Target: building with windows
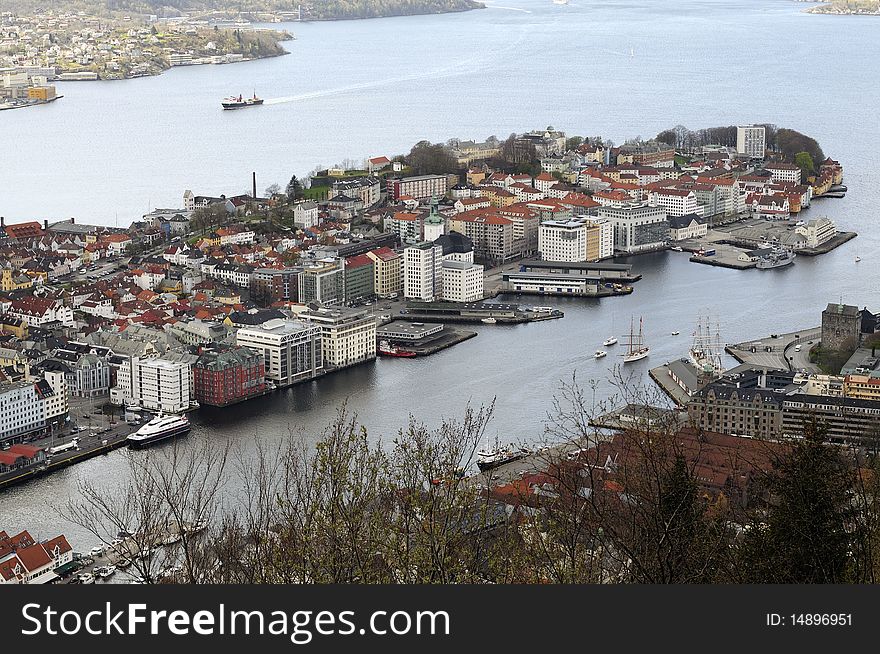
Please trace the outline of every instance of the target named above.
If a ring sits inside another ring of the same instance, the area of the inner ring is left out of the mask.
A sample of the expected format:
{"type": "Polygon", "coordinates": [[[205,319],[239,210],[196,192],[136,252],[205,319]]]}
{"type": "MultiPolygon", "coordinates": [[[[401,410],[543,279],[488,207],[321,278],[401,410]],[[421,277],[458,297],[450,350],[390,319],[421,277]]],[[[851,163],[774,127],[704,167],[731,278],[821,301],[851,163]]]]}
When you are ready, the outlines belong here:
{"type": "Polygon", "coordinates": [[[821,343],[824,348],[837,351],[853,351],[859,344],[861,337],[861,325],[862,319],[861,314],[857,306],[847,305],[840,303],[830,303],[822,313],[821,334],[821,343]]]}
{"type": "Polygon", "coordinates": [[[298,276],[298,298],[300,303],[305,303],[316,301],[326,305],[338,304],[345,302],[345,260],[340,258],[328,258],[304,265],[298,276]]]}
{"type": "Polygon", "coordinates": [[[378,203],[380,199],[380,181],[378,177],[372,176],[367,177],[347,178],[333,181],[331,186],[330,197],[342,195],[359,200],[363,208],[368,208],[378,203]]]}
{"type": "Polygon", "coordinates": [[[429,302],[442,297],[443,270],[442,272],[443,246],[427,241],[404,249],[404,297],[429,302]]]}
{"type": "Polygon", "coordinates": [[[553,220],[544,222],[539,226],[539,250],[544,261],[577,262],[595,261],[613,254],[609,250],[612,243],[613,230],[607,220],[600,224],[586,217],[581,216],[571,219],[557,221],[553,220]]]}
{"type": "Polygon", "coordinates": [[[46,425],[45,413],[36,384],[31,381],[16,382],[0,384],[0,445],[15,442],[21,442],[24,438],[43,431],[46,425]]]}
{"type": "Polygon", "coordinates": [[[826,217],[812,218],[804,224],[795,228],[795,233],[804,236],[806,247],[816,247],[825,243],[835,237],[838,233],[836,225],[832,220],[826,217]]]}
{"type": "Polygon", "coordinates": [[[305,319],[320,329],[321,349],[325,368],[343,368],[376,358],[376,339],[377,321],[375,316],[366,310],[337,307],[322,307],[299,314],[301,319],[305,319]]]}
{"type": "Polygon", "coordinates": [[[202,351],[198,359],[193,366],[193,382],[195,398],[200,405],[225,406],[239,402],[264,393],[266,388],[265,379],[264,360],[260,353],[245,347],[212,347],[202,351]]]}
{"type": "Polygon", "coordinates": [[[137,405],[149,410],[171,413],[181,413],[197,406],[193,392],[193,378],[191,365],[184,361],[175,361],[163,358],[142,358],[137,356],[123,357],[117,372],[116,385],[111,389],[110,396],[111,402],[118,405],[137,405]]]}
{"type": "Polygon", "coordinates": [[[737,138],[736,149],[738,154],[751,158],[759,159],[763,159],[765,155],[766,145],[766,131],[763,126],[753,125],[747,126],[737,126],[737,138]]]}
{"type": "Polygon", "coordinates": [[[387,297],[393,294],[402,292],[403,286],[403,256],[387,247],[382,247],[370,251],[365,254],[374,262],[374,292],[380,297],[387,297]]]}
{"type": "Polygon", "coordinates": [[[442,262],[442,295],[444,300],[451,302],[459,302],[464,303],[478,301],[484,299],[484,266],[470,262],[447,259],[442,262]]]}
{"type": "Polygon", "coordinates": [[[0,531],[0,584],[45,584],[55,582],[59,577],[62,568],[69,567],[73,559],[73,550],[64,535],[40,542],[35,541],[26,530],[11,536],[4,531],[0,531]]]}
{"type": "Polygon", "coordinates": [[[771,181],[775,183],[786,182],[797,184],[801,183],[802,172],[799,166],[793,164],[783,163],[766,164],[764,168],[771,174],[771,181]]]}
{"type": "Polygon", "coordinates": [[[409,196],[417,200],[424,200],[436,197],[442,197],[446,195],[448,188],[448,180],[446,175],[424,175],[420,176],[392,179],[387,180],[387,196],[394,200],[398,200],[403,196],[409,196]]]}
{"type": "Polygon", "coordinates": [[[696,195],[694,190],[674,188],[667,188],[663,189],[658,189],[649,193],[648,199],[651,206],[660,207],[665,208],[667,216],[681,216],[693,214],[700,214],[702,210],[697,201],[696,195]]]}
{"type": "Polygon", "coordinates": [[[708,220],[696,214],[690,214],[682,216],[668,216],[669,234],[670,241],[678,241],[702,237],[707,235],[708,231],[708,220]]]}
{"type": "Polygon", "coordinates": [[[620,207],[601,207],[598,211],[598,217],[607,221],[612,225],[614,233],[614,250],[626,253],[632,253],[664,247],[669,237],[666,211],[663,207],[651,206],[645,203],[631,203],[620,207]]]}
{"type": "Polygon", "coordinates": [[[260,298],[266,305],[278,301],[298,301],[299,277],[302,267],[287,267],[282,269],[268,268],[259,268],[253,271],[250,288],[252,297],[260,298]]]}
{"type": "Polygon", "coordinates": [[[345,259],[344,289],[345,295],[345,303],[349,303],[360,299],[372,297],[375,293],[375,273],[373,260],[365,254],[361,254],[345,259]]]}
{"type": "Polygon", "coordinates": [[[236,333],[236,345],[249,348],[263,355],[265,374],[266,378],[279,387],[287,386],[302,381],[314,378],[322,373],[324,368],[322,354],[320,326],[299,320],[273,319],[261,325],[242,328],[236,333]]]}

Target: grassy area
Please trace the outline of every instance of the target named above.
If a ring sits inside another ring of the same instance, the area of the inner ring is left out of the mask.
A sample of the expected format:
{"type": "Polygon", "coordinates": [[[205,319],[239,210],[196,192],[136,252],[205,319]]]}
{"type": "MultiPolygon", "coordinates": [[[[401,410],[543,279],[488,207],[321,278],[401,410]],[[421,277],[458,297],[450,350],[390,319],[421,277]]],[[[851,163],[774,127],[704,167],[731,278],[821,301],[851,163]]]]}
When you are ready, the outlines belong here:
{"type": "Polygon", "coordinates": [[[303,190],[304,195],[306,199],[317,200],[323,200],[328,198],[329,187],[314,186],[303,190]]]}
{"type": "Polygon", "coordinates": [[[840,351],[823,348],[821,343],[811,348],[809,356],[810,362],[817,364],[822,372],[826,374],[836,375],[840,373],[841,369],[848,359],[852,356],[853,352],[840,351]]]}

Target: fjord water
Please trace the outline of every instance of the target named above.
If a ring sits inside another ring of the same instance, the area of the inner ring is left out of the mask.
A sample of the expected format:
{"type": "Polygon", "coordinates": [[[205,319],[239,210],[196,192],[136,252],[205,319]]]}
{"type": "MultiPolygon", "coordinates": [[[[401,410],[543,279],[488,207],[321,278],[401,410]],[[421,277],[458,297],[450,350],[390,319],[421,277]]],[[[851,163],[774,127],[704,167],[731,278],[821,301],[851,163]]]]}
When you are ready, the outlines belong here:
{"type": "MultiPolygon", "coordinates": [[[[626,333],[631,316],[643,316],[651,357],[627,369],[643,380],[648,368],[685,354],[698,315],[708,313],[721,320],[723,340],[730,342],[817,325],[826,302],[839,300],[878,308],[880,245],[875,226],[880,143],[877,120],[880,20],[803,14],[805,4],[780,0],[584,1],[555,6],[548,0],[500,0],[488,9],[462,14],[289,25],[297,40],[287,43],[289,56],[242,64],[175,69],[157,77],[118,82],[62,85],[63,100],[44,107],[0,113],[0,214],[16,220],[75,216],[82,221],[126,225],[153,206],[176,206],[185,187],[204,194],[244,192],[255,169],[262,188],[320,165],[404,152],[418,139],[478,138],[552,125],[574,134],[599,135],[619,141],[636,136],[649,137],[678,123],[694,128],[749,122],[772,122],[808,133],[845,166],[846,199],[817,201],[805,218],[826,214],[859,237],[825,257],[798,257],[794,266],[778,270],[741,272],[688,263],[686,255],[672,252],[629,259],[644,277],[631,296],[596,301],[541,299],[566,311],[565,319],[512,327],[478,326],[479,337],[422,360],[380,360],[226,410],[196,412],[191,437],[252,446],[253,439],[303,438],[314,440],[345,399],[376,438],[390,439],[411,413],[431,423],[497,397],[490,433],[504,439],[539,440],[561,379],[599,380],[597,400],[612,393],[607,374],[619,361],[617,345],[599,362],[591,355],[607,336],[626,333]],[[219,98],[254,90],[268,101],[261,109],[221,112],[219,98]]],[[[0,529],[30,528],[41,537],[65,531],[82,550],[90,538],[43,506],[61,504],[84,478],[119,483],[127,478],[125,454],[117,451],[0,495],[0,529]]]]}

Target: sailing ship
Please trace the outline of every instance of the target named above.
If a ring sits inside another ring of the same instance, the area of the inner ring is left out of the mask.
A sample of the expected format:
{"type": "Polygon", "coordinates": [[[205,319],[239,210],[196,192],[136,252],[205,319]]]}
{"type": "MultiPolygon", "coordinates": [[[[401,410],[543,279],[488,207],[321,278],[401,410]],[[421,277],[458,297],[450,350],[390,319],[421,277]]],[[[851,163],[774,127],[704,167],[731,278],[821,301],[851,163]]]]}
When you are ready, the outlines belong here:
{"type": "Polygon", "coordinates": [[[639,329],[637,335],[634,330],[634,324],[631,319],[631,327],[627,344],[627,351],[623,356],[623,363],[631,363],[646,358],[650,352],[650,348],[644,344],[643,335],[643,320],[640,316],[639,329]]]}
{"type": "Polygon", "coordinates": [[[689,351],[690,361],[697,369],[701,373],[714,376],[723,372],[723,366],[721,353],[722,349],[719,324],[717,322],[713,325],[708,317],[704,319],[700,317],[693,335],[692,345],[689,351]]]}

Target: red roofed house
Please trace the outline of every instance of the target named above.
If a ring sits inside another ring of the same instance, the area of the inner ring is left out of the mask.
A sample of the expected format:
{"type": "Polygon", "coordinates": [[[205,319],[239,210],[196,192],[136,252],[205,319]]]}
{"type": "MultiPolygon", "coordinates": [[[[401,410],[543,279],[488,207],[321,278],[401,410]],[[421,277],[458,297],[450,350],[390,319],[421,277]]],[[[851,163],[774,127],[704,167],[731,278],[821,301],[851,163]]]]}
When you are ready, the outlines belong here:
{"type": "Polygon", "coordinates": [[[5,225],[5,231],[8,238],[13,241],[29,241],[42,236],[44,232],[39,222],[34,221],[30,222],[10,225],[5,225]]]}
{"type": "Polygon", "coordinates": [[[127,247],[133,242],[130,236],[126,234],[109,234],[101,239],[107,246],[107,251],[110,256],[118,256],[125,253],[127,247]]]}
{"type": "Polygon", "coordinates": [[[71,546],[63,535],[37,544],[26,530],[10,538],[5,531],[0,531],[0,584],[40,584],[51,583],[58,579],[56,571],[72,562],[73,552],[71,546]]]}

